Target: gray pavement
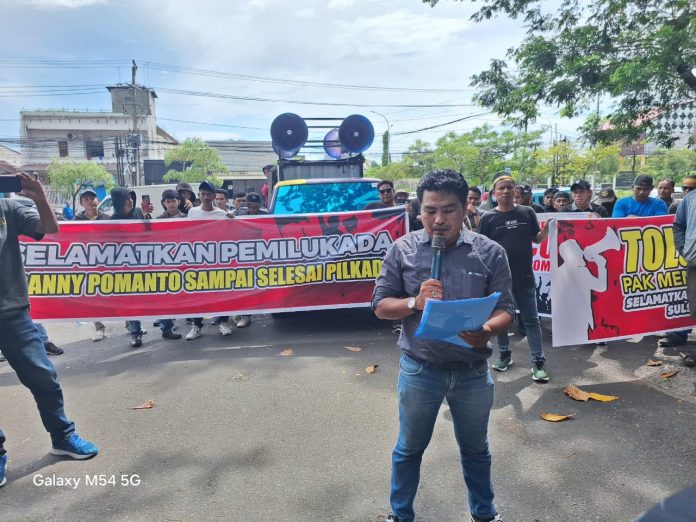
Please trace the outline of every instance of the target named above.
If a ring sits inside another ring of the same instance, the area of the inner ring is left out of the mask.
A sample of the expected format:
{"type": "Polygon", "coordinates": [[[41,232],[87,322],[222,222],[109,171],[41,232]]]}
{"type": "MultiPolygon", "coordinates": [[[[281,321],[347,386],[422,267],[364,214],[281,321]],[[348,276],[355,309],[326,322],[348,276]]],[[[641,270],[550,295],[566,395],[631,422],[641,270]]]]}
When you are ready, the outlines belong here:
{"type": "MultiPolygon", "coordinates": [[[[92,324],[48,324],[49,334],[67,353],[54,359],[65,394],[68,414],[77,423],[78,433],[100,445],[101,455],[83,463],[48,455],[49,442],[30,395],[5,362],[0,364],[0,424],[8,437],[8,485],[0,490],[0,520],[113,520],[352,521],[379,522],[388,512],[390,453],[398,431],[394,385],[398,367],[398,352],[390,324],[376,320],[368,311],[351,310],[300,314],[282,318],[256,317],[251,326],[221,338],[214,327],[206,326],[204,338],[194,341],[162,341],[158,329],[149,327],[143,348],[131,349],[122,322],[110,323],[107,340],[92,343],[92,324]],[[43,478],[81,479],[77,488],[37,485],[43,478]],[[130,410],[148,400],[156,402],[151,410],[130,410]],[[375,374],[366,374],[365,367],[378,364],[375,374]],[[360,346],[361,352],[350,352],[345,346],[360,346]],[[293,356],[278,355],[292,347],[293,356]],[[96,486],[84,483],[96,476],[96,486]]],[[[696,483],[696,401],[695,370],[680,366],[677,353],[656,352],[657,340],[653,337],[636,342],[614,342],[605,347],[590,346],[546,349],[552,381],[544,386],[531,382],[526,342],[515,337],[512,343],[515,365],[504,374],[496,373],[496,399],[490,427],[497,504],[506,521],[630,521],[657,501],[696,483]],[[586,390],[621,396],[617,402],[574,402],[563,394],[563,387],[572,383],[586,390]],[[666,367],[646,368],[645,360],[657,356],[682,371],[668,382],[658,376],[666,367]],[[575,413],[574,420],[551,424],[540,419],[540,412],[575,413]]],[[[466,498],[449,413],[445,403],[424,461],[416,509],[421,521],[468,521],[466,498]]],[[[178,320],[182,334],[188,329],[178,320]]]]}

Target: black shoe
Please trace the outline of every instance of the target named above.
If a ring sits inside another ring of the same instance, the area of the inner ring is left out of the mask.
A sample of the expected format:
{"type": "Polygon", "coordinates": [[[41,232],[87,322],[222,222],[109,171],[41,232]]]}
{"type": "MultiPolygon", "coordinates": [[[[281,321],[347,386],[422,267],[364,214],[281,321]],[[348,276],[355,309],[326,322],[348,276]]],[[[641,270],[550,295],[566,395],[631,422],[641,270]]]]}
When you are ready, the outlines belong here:
{"type": "Polygon", "coordinates": [[[385,522],[399,522],[399,518],[394,515],[390,514],[387,518],[385,522]]]}
{"type": "Polygon", "coordinates": [[[60,355],[64,353],[64,350],[58,347],[53,343],[49,341],[44,344],[44,346],[45,350],[48,355],[60,355]]]}
{"type": "Polygon", "coordinates": [[[142,345],[142,335],[140,334],[132,334],[130,342],[131,346],[135,348],[143,346],[142,345]]]}
{"type": "Polygon", "coordinates": [[[182,335],[174,332],[171,330],[167,330],[162,332],[162,337],[166,339],[173,340],[178,340],[182,338],[182,335]]]}
{"type": "Polygon", "coordinates": [[[687,344],[687,339],[671,335],[673,336],[667,336],[658,343],[662,347],[672,347],[679,346],[687,344]]]}

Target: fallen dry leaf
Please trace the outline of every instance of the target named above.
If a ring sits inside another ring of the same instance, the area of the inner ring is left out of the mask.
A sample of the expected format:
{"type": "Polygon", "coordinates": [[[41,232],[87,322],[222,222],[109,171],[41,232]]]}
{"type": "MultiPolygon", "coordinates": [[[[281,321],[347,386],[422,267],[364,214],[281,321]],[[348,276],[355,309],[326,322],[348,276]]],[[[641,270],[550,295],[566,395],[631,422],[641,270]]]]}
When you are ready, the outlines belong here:
{"type": "Polygon", "coordinates": [[[249,378],[248,375],[242,372],[238,372],[240,373],[235,373],[232,377],[233,380],[242,381],[248,381],[249,378]]]}
{"type": "Polygon", "coordinates": [[[343,347],[353,352],[357,352],[362,351],[362,348],[353,346],[345,346],[343,347]]]}
{"type": "Polygon", "coordinates": [[[149,400],[143,404],[139,406],[133,407],[130,409],[134,410],[147,409],[151,409],[154,407],[154,403],[155,404],[153,400],[149,400]]]}
{"type": "Polygon", "coordinates": [[[541,413],[540,417],[544,420],[551,422],[557,422],[564,421],[569,419],[574,418],[575,414],[564,415],[560,414],[548,413],[541,413]]]}
{"type": "Polygon", "coordinates": [[[660,377],[664,378],[662,379],[667,379],[672,377],[679,373],[680,370],[671,370],[673,371],[664,372],[660,374],[660,377]]]}
{"type": "Polygon", "coordinates": [[[647,363],[644,365],[654,367],[663,365],[663,363],[662,361],[649,359],[647,363]]]}
{"type": "Polygon", "coordinates": [[[366,373],[370,374],[375,373],[375,372],[379,365],[377,364],[373,365],[366,368],[365,369],[366,373]]]}
{"type": "Polygon", "coordinates": [[[610,402],[619,399],[619,396],[613,396],[605,395],[593,392],[586,392],[576,387],[576,386],[571,385],[564,388],[564,391],[567,395],[575,400],[582,401],[587,401],[590,399],[596,400],[602,402],[610,402]]]}
{"type": "Polygon", "coordinates": [[[621,397],[615,396],[605,395],[593,392],[589,393],[591,399],[602,402],[610,402],[618,399],[621,397]]]}
{"type": "Polygon", "coordinates": [[[284,356],[291,356],[293,355],[293,351],[292,347],[281,352],[280,353],[279,355],[284,356]]]}
{"type": "Polygon", "coordinates": [[[569,385],[564,388],[564,393],[570,397],[575,400],[582,401],[588,401],[590,398],[590,393],[585,392],[573,385],[569,385]]]}

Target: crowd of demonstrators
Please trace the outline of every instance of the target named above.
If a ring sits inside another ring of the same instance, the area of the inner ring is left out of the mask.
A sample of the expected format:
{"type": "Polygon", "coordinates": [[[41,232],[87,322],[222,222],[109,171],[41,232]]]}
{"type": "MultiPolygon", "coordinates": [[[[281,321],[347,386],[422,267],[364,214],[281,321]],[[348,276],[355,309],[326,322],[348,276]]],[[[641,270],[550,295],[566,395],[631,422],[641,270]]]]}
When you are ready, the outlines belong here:
{"type": "MultiPolygon", "coordinates": [[[[687,175],[682,181],[682,190],[683,198],[685,198],[692,190],[696,189],[696,175],[687,175]]],[[[676,214],[679,205],[682,200],[674,200],[668,209],[668,214],[676,214]]]]}
{"type": "Polygon", "coordinates": [[[491,455],[487,437],[488,423],[494,397],[494,386],[486,360],[493,354],[487,343],[494,334],[506,331],[514,314],[514,306],[510,295],[511,277],[505,253],[501,246],[483,236],[470,232],[463,227],[467,206],[468,186],[462,176],[452,171],[432,171],[422,178],[417,189],[424,229],[410,233],[396,240],[387,252],[373,292],[372,305],[378,317],[388,320],[404,320],[397,346],[401,349],[400,368],[397,384],[399,408],[399,434],[393,451],[390,501],[392,512],[387,521],[413,521],[415,516],[413,506],[419,482],[422,457],[430,441],[442,402],[447,399],[451,414],[469,500],[469,507],[473,522],[501,521],[493,501],[494,495],[491,477],[491,455]],[[459,336],[474,348],[466,351],[453,344],[414,337],[427,299],[446,300],[484,297],[494,292],[502,292],[493,312],[480,330],[459,332],[459,336]],[[428,278],[433,256],[430,239],[436,236],[443,236],[447,245],[442,254],[442,272],[439,280],[428,278]]]}
{"type": "MultiPolygon", "coordinates": [[[[84,189],[79,195],[79,204],[83,207],[83,211],[74,216],[74,221],[80,221],[109,220],[111,216],[98,210],[99,202],[98,194],[91,189],[84,189]]],[[[96,342],[103,340],[106,335],[106,327],[101,321],[94,322],[95,330],[92,340],[96,342]]]]}
{"type": "Polygon", "coordinates": [[[544,213],[545,211],[544,207],[533,202],[532,197],[533,192],[531,186],[527,185],[517,185],[515,188],[514,203],[517,205],[521,205],[530,207],[537,213],[544,213]]]}
{"type": "MultiPolygon", "coordinates": [[[[45,235],[58,232],[59,227],[56,216],[47,199],[40,182],[21,172],[22,194],[35,202],[36,208],[24,206],[11,199],[0,198],[0,262],[3,269],[0,273],[0,318],[3,328],[2,348],[4,357],[16,373],[21,383],[30,390],[35,400],[42,422],[52,441],[51,454],[78,459],[87,459],[96,456],[99,450],[95,445],[80,438],[75,431],[75,424],[69,420],[65,412],[63,394],[54,368],[48,357],[40,334],[29,314],[29,295],[19,242],[19,235],[27,236],[39,242],[45,235]]],[[[6,437],[0,429],[0,487],[6,483],[7,452],[4,447],[6,437]]]]}
{"type": "MultiPolygon", "coordinates": [[[[532,267],[533,254],[531,242],[540,243],[546,239],[549,230],[548,226],[541,230],[536,215],[532,208],[514,204],[515,182],[507,172],[500,172],[494,180],[493,184],[498,206],[481,217],[479,232],[502,246],[506,252],[512,276],[512,294],[526,332],[532,363],[532,380],[539,382],[546,382],[550,379],[545,366],[545,356],[543,351],[541,327],[537,307],[536,285],[532,267]]],[[[502,331],[497,337],[499,359],[491,366],[498,371],[506,371],[513,362],[507,331],[502,331]]]]}
{"type": "Polygon", "coordinates": [[[653,178],[648,175],[640,175],[635,178],[633,186],[633,195],[619,199],[613,208],[612,217],[617,218],[632,216],[645,217],[649,216],[666,215],[668,210],[667,205],[661,199],[650,197],[650,193],[653,188],[653,178]]]}
{"type": "Polygon", "coordinates": [[[362,210],[368,210],[386,208],[395,206],[394,195],[394,185],[392,181],[388,180],[383,180],[378,183],[377,188],[380,197],[380,201],[371,203],[365,206],[362,210]]]}
{"type": "Polygon", "coordinates": [[[592,196],[592,189],[589,183],[584,180],[578,180],[570,186],[573,203],[565,207],[561,208],[560,212],[591,212],[602,218],[608,217],[607,210],[602,206],[591,202],[592,196]]]}

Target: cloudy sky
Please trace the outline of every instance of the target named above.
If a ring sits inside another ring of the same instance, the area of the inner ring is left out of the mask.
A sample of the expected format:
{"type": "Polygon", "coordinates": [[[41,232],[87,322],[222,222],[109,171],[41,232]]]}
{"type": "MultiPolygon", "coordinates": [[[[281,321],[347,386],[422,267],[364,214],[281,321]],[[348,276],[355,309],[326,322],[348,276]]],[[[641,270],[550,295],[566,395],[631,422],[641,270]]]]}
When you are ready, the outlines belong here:
{"type": "MultiPolygon", "coordinates": [[[[19,137],[19,112],[24,109],[110,110],[110,98],[104,86],[130,81],[130,60],[135,59],[138,65],[137,82],[156,89],[158,124],[178,139],[188,138],[268,140],[270,124],[279,113],[293,112],[305,117],[344,117],[355,112],[369,117],[380,135],[391,124],[393,153],[403,152],[417,138],[432,142],[448,130],[462,131],[484,123],[498,124],[496,116],[484,115],[436,129],[403,134],[485,112],[471,103],[470,76],[484,69],[492,57],[504,57],[505,50],[519,42],[524,33],[520,23],[503,18],[476,25],[469,20],[475,4],[444,0],[434,9],[418,0],[190,0],[32,0],[18,1],[0,0],[3,22],[3,44],[0,48],[0,141],[19,137]]],[[[380,156],[381,141],[377,139],[367,155],[373,160],[380,156]]],[[[559,122],[559,129],[572,136],[577,125],[559,122]]],[[[544,115],[555,122],[554,110],[550,109],[544,115]]]]}

